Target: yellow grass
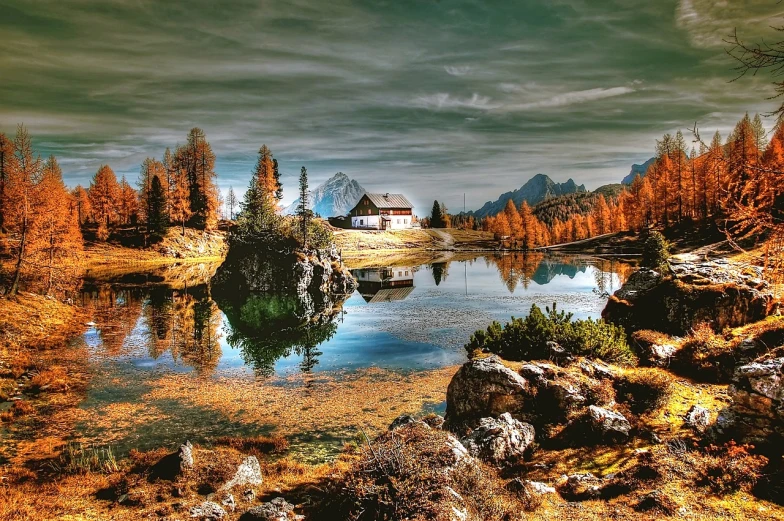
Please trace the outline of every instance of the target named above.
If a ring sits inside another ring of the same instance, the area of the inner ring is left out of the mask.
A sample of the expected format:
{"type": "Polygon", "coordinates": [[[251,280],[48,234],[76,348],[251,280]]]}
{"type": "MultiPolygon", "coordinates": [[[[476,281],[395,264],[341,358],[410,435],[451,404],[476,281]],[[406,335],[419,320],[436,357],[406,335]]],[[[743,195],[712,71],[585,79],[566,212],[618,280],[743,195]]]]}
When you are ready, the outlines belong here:
{"type": "Polygon", "coordinates": [[[370,231],[364,230],[339,230],[334,232],[335,243],[348,257],[369,250],[466,249],[495,249],[497,244],[493,239],[493,235],[488,232],[452,229],[423,229],[406,230],[370,231]]]}

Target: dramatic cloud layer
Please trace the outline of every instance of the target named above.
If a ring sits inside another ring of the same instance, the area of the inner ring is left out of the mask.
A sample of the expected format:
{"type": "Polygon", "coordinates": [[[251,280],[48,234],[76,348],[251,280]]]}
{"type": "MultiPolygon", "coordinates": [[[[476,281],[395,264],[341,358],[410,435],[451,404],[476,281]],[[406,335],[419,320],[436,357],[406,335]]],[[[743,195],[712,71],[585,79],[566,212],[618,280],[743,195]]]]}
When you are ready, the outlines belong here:
{"type": "Polygon", "coordinates": [[[161,157],[164,148],[182,142],[191,126],[203,127],[217,155],[221,188],[244,189],[260,144],[267,143],[282,164],[286,202],[293,200],[299,166],[306,165],[315,184],[341,170],[369,189],[406,192],[424,215],[435,197],[460,210],[464,191],[471,209],[541,172],[560,182],[570,177],[590,187],[621,180],[631,164],[651,157],[655,139],[663,133],[688,128],[696,121],[707,130],[726,130],[746,111],[770,111],[769,89],[763,77],[728,83],[735,75],[724,41],[736,27],[751,38],[765,33],[770,25],[784,25],[781,6],[771,0],[741,2],[694,0],[644,2],[571,0],[496,2],[465,0],[318,1],[314,0],[235,1],[228,5],[202,0],[183,2],[69,0],[12,0],[3,6],[0,18],[0,132],[13,133],[17,123],[27,124],[42,154],[54,153],[62,161],[68,184],[85,183],[103,162],[134,181],[145,156],[161,157]]]}

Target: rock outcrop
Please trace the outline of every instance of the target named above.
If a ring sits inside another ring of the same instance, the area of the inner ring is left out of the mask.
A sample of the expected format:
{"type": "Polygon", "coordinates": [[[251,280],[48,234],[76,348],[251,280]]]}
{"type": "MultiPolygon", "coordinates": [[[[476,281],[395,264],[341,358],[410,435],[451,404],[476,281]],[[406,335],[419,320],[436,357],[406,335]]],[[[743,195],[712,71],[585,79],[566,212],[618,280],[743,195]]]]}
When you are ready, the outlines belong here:
{"type": "Polygon", "coordinates": [[[163,457],[152,467],[149,478],[150,481],[160,480],[172,481],[181,475],[191,470],[194,466],[193,447],[188,440],[174,452],[163,457]]]}
{"type": "Polygon", "coordinates": [[[234,476],[222,486],[222,490],[229,490],[236,486],[253,486],[260,485],[263,481],[260,465],[258,459],[254,456],[247,456],[238,467],[234,476]]]}
{"type": "Polygon", "coordinates": [[[759,445],[780,443],[784,438],[784,357],[760,360],[738,367],[735,372],[728,392],[733,401],[731,406],[720,413],[716,423],[717,433],[731,436],[736,440],[759,445]]]}
{"type": "Polygon", "coordinates": [[[766,282],[762,280],[760,268],[736,265],[724,259],[709,262],[697,263],[672,261],[670,265],[671,272],[665,276],[655,271],[644,268],[632,274],[623,286],[611,296],[601,315],[605,320],[622,326],[629,332],[645,329],[649,329],[675,335],[684,335],[703,322],[710,323],[717,332],[727,327],[735,327],[763,319],[776,310],[776,301],[766,282]]]}
{"type": "Polygon", "coordinates": [[[227,513],[221,506],[214,502],[210,501],[204,501],[204,502],[191,508],[189,512],[191,518],[201,521],[217,521],[227,518],[227,513]]]}
{"type": "Polygon", "coordinates": [[[497,356],[491,356],[487,358],[472,360],[463,365],[453,377],[447,389],[447,401],[446,420],[448,425],[457,425],[463,423],[475,423],[481,418],[498,416],[506,412],[514,414],[522,411],[527,399],[525,392],[528,386],[526,379],[503,365],[497,356]]]}
{"type": "Polygon", "coordinates": [[[509,413],[505,413],[496,418],[483,418],[478,427],[461,441],[471,455],[487,462],[499,465],[514,463],[522,459],[527,449],[534,441],[535,431],[532,425],[513,419],[509,413]]]}

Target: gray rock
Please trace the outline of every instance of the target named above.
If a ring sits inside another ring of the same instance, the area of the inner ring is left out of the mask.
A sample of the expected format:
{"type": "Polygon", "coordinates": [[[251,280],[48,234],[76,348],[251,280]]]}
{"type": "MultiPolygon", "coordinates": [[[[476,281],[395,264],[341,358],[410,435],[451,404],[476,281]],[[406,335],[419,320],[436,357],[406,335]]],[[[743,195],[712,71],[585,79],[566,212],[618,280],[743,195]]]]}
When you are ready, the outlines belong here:
{"type": "Polygon", "coordinates": [[[227,494],[221,502],[222,506],[223,506],[230,512],[234,512],[236,508],[236,503],[233,495],[231,494],[227,494]]]}
{"type": "Polygon", "coordinates": [[[590,473],[576,473],[578,474],[565,475],[560,478],[557,484],[556,488],[565,499],[570,500],[585,500],[599,497],[601,493],[602,480],[590,473]]]}
{"type": "Polygon", "coordinates": [[[397,417],[390,425],[388,429],[391,431],[408,424],[416,422],[413,416],[404,414],[397,417]]]}
{"type": "Polygon", "coordinates": [[[302,517],[294,514],[293,509],[293,505],[289,504],[284,498],[279,497],[258,506],[252,507],[241,516],[241,521],[288,521],[298,519],[302,517]]]}
{"type": "Polygon", "coordinates": [[[735,327],[759,320],[776,312],[778,306],[772,290],[757,278],[746,275],[747,266],[731,262],[710,261],[701,263],[681,262],[671,262],[671,277],[662,277],[654,271],[643,268],[631,275],[627,281],[609,300],[601,315],[605,320],[622,326],[629,332],[645,329],[649,329],[675,335],[684,335],[703,322],[710,323],[716,332],[728,327],[735,327]]]}
{"type": "Polygon", "coordinates": [[[194,506],[190,509],[190,517],[200,520],[207,521],[215,521],[224,519],[227,515],[226,511],[218,504],[211,501],[206,501],[198,505],[194,506]]]}
{"type": "Polygon", "coordinates": [[[496,418],[482,418],[479,425],[470,435],[460,440],[471,455],[497,465],[514,463],[520,460],[528,448],[534,440],[535,434],[534,428],[529,424],[513,419],[509,413],[505,413],[496,418]]]}
{"type": "Polygon", "coordinates": [[[255,456],[248,456],[239,466],[233,478],[224,484],[221,490],[228,490],[236,486],[253,486],[260,485],[263,481],[259,462],[255,456]]]}
{"type": "Polygon", "coordinates": [[[455,425],[464,422],[475,422],[484,417],[494,417],[506,412],[514,414],[522,410],[527,398],[525,392],[529,384],[523,377],[503,365],[498,357],[492,356],[487,358],[472,360],[463,365],[454,376],[448,386],[446,420],[448,424],[455,425]]]}
{"type": "Polygon", "coordinates": [[[193,447],[190,441],[186,441],[185,443],[180,446],[178,450],[178,454],[180,465],[180,472],[186,472],[193,469],[194,463],[193,451],[193,447]]]}
{"type": "Polygon", "coordinates": [[[588,407],[588,420],[593,431],[597,434],[605,441],[616,441],[628,438],[631,427],[627,419],[620,413],[592,405],[588,407]]]}
{"type": "Polygon", "coordinates": [[[703,407],[694,404],[689,410],[684,417],[684,423],[696,431],[702,433],[707,429],[710,423],[710,414],[708,410],[703,407]]]}
{"type": "Polygon", "coordinates": [[[717,434],[734,437],[738,441],[761,445],[775,443],[784,440],[784,357],[761,360],[741,366],[736,369],[728,391],[733,403],[726,409],[720,412],[715,427],[717,434]]]}

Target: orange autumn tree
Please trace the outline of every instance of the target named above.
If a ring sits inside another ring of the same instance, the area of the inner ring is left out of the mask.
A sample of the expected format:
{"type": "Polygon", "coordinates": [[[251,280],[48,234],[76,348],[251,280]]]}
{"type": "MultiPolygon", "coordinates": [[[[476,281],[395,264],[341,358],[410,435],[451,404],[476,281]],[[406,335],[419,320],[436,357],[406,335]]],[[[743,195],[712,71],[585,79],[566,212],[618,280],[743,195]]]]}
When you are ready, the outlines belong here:
{"type": "Polygon", "coordinates": [[[85,224],[89,219],[92,213],[92,209],[89,198],[88,192],[81,185],[77,185],[71,192],[71,201],[78,218],[79,225],[85,224]]]}
{"type": "Polygon", "coordinates": [[[98,230],[95,236],[100,240],[105,240],[109,238],[110,227],[118,221],[120,210],[120,203],[122,192],[114,171],[107,165],[102,165],[94,176],[89,188],[88,193],[93,215],[93,219],[98,225],[98,230]]]}
{"type": "Polygon", "coordinates": [[[177,148],[174,154],[173,165],[175,170],[186,175],[188,183],[189,211],[189,220],[192,226],[198,229],[212,229],[217,225],[219,200],[216,179],[217,175],[214,170],[215,156],[203,130],[199,128],[194,128],[189,132],[186,145],[177,148]]]}
{"type": "Polygon", "coordinates": [[[126,180],[125,176],[123,176],[119,184],[119,193],[118,216],[121,224],[135,224],[138,218],[139,207],[138,198],[138,193],[130,185],[126,180]]]}
{"type": "Polygon", "coordinates": [[[65,292],[73,287],[82,266],[83,242],[78,221],[79,217],[71,203],[71,197],[62,179],[62,172],[55,156],[50,156],[44,164],[36,188],[39,195],[36,199],[35,212],[35,225],[30,229],[29,263],[31,270],[44,285],[46,294],[50,295],[55,291],[65,292]]]}
{"type": "MultiPolygon", "coordinates": [[[[153,179],[157,177],[163,192],[168,200],[170,189],[169,181],[174,179],[173,174],[169,174],[165,163],[152,158],[146,158],[141,167],[138,183],[139,189],[139,217],[143,222],[148,222],[151,215],[160,211],[158,208],[152,208],[152,203],[155,198],[151,197],[153,186],[153,179]]],[[[162,210],[167,219],[170,218],[168,206],[162,210]]],[[[170,155],[168,148],[166,152],[170,155]]]]}
{"type": "Polygon", "coordinates": [[[15,165],[14,146],[12,141],[4,134],[0,132],[0,232],[5,231],[5,215],[7,211],[7,196],[6,189],[11,172],[15,165]]]}
{"type": "Polygon", "coordinates": [[[25,269],[29,254],[31,229],[35,226],[35,209],[40,195],[36,189],[36,185],[39,179],[41,171],[41,160],[33,155],[32,141],[24,125],[19,125],[13,144],[13,158],[5,184],[4,223],[10,237],[6,247],[14,261],[14,266],[9,294],[14,295],[18,293],[23,271],[25,269]]]}

